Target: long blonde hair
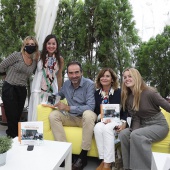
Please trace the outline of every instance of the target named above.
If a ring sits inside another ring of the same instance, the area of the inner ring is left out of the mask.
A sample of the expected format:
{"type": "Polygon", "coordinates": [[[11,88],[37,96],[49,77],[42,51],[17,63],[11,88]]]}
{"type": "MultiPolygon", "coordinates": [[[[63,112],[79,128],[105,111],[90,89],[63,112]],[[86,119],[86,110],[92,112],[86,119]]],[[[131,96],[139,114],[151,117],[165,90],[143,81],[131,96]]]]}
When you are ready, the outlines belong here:
{"type": "Polygon", "coordinates": [[[124,72],[129,71],[130,74],[133,80],[134,80],[134,84],[133,91],[131,91],[131,89],[124,84],[124,82],[123,80],[122,87],[121,98],[123,109],[124,110],[125,110],[127,98],[128,98],[129,94],[133,93],[134,97],[132,109],[135,111],[138,111],[139,110],[139,106],[140,100],[141,92],[146,89],[152,89],[152,88],[147,86],[138,70],[134,68],[126,68],[123,72],[124,75],[124,72]]]}

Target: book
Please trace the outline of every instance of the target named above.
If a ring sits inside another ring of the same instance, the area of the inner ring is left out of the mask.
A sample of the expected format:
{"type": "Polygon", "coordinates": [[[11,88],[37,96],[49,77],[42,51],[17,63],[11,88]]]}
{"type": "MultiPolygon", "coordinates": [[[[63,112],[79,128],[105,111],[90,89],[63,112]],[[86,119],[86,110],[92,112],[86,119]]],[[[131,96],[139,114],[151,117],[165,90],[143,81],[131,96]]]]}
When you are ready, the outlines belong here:
{"type": "Polygon", "coordinates": [[[100,108],[101,122],[104,122],[108,119],[110,119],[111,121],[115,120],[113,121],[119,121],[120,119],[120,104],[102,104],[101,103],[100,108]]]}
{"type": "Polygon", "coordinates": [[[44,92],[43,97],[41,104],[43,106],[52,108],[56,109],[58,108],[53,106],[59,102],[61,97],[59,95],[55,95],[50,93],[44,92]]]}
{"type": "Polygon", "coordinates": [[[43,143],[43,122],[41,121],[38,121],[34,122],[19,122],[18,125],[18,141],[19,141],[21,145],[39,145],[43,143]]]}

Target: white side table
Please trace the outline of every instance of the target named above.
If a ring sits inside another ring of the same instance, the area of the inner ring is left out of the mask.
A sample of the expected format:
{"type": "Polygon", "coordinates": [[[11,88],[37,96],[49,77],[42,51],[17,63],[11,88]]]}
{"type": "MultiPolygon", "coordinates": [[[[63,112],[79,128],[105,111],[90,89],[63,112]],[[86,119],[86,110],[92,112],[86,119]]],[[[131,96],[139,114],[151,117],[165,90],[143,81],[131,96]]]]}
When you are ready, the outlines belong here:
{"type": "Polygon", "coordinates": [[[72,149],[72,145],[71,143],[63,142],[52,141],[44,140],[43,144],[39,146],[34,146],[34,149],[31,151],[27,151],[27,146],[21,146],[18,141],[18,138],[15,138],[14,141],[12,148],[7,153],[7,158],[6,163],[5,165],[0,167],[1,170],[8,170],[12,169],[19,170],[46,170],[55,170],[64,169],[64,168],[58,168],[65,159],[65,165],[65,170],[71,170],[71,165],[72,149]]]}
{"type": "Polygon", "coordinates": [[[151,170],[170,170],[170,154],[163,153],[153,152],[152,155],[152,161],[151,170]]]}

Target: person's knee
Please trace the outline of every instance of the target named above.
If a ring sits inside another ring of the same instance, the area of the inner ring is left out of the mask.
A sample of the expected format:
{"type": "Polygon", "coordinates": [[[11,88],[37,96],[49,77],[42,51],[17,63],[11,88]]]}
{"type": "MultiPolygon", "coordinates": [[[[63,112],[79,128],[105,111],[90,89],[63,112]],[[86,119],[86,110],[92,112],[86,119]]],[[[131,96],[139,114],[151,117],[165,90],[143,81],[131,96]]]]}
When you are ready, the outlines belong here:
{"type": "Polygon", "coordinates": [[[134,132],[133,130],[130,136],[131,141],[132,140],[136,139],[140,136],[141,136],[138,130],[134,130],[134,132]]]}
{"type": "Polygon", "coordinates": [[[86,122],[95,122],[97,117],[97,116],[94,112],[90,110],[87,110],[83,112],[83,120],[86,122]]]}
{"type": "Polygon", "coordinates": [[[119,132],[119,138],[122,139],[126,137],[127,135],[127,130],[125,129],[119,132]]]}
{"type": "Polygon", "coordinates": [[[103,128],[103,133],[107,134],[114,135],[114,127],[116,126],[111,123],[106,124],[103,128]]]}
{"type": "Polygon", "coordinates": [[[49,118],[50,122],[54,120],[58,117],[60,112],[55,110],[56,111],[52,111],[49,115],[49,118]]]}
{"type": "Polygon", "coordinates": [[[94,133],[96,133],[94,134],[99,133],[103,131],[103,126],[101,122],[100,122],[96,124],[94,128],[94,133]]]}

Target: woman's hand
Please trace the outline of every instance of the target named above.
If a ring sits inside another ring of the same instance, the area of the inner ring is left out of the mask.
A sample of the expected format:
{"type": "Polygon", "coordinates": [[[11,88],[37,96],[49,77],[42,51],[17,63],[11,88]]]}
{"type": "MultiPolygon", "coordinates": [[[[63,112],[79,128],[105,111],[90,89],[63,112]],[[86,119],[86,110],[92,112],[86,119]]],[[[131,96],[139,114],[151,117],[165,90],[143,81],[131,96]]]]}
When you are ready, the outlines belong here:
{"type": "Polygon", "coordinates": [[[122,130],[126,128],[126,123],[121,124],[123,125],[118,125],[115,129],[117,133],[118,131],[118,133],[122,130]]]}
{"type": "Polygon", "coordinates": [[[106,124],[111,122],[111,119],[107,119],[102,123],[106,124]]]}

